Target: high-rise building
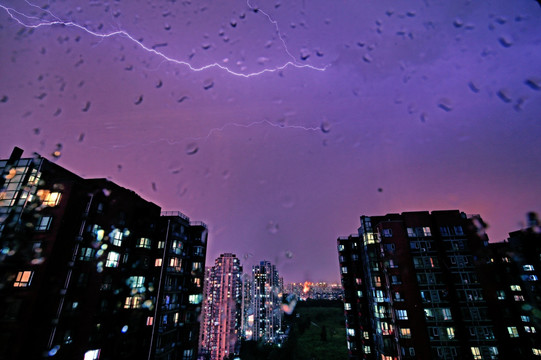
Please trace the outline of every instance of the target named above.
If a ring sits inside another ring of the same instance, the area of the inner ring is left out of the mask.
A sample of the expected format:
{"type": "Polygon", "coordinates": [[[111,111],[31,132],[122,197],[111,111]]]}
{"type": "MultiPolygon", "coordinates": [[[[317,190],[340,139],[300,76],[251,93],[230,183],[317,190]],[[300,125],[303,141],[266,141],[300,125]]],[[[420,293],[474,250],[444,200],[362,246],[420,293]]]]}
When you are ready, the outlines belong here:
{"type": "Polygon", "coordinates": [[[160,218],[160,207],[143,199],[133,192],[104,179],[84,179],[38,155],[31,158],[22,158],[22,150],[16,148],[8,160],[0,160],[0,359],[38,359],[46,356],[61,359],[167,359],[172,358],[195,359],[198,303],[201,299],[201,275],[193,269],[203,268],[206,249],[206,227],[200,223],[190,224],[186,216],[160,218]],[[185,237],[176,237],[172,222],[185,228],[185,237]]]}
{"type": "Polygon", "coordinates": [[[241,323],[242,283],[242,268],[236,255],[229,253],[220,255],[215,261],[215,265],[209,269],[206,278],[204,308],[203,312],[204,316],[201,323],[202,328],[199,342],[200,357],[212,360],[222,360],[232,354],[238,354],[240,349],[241,323]]]}
{"type": "Polygon", "coordinates": [[[338,238],[338,247],[341,278],[345,293],[344,308],[346,320],[347,343],[350,359],[499,359],[499,350],[495,335],[494,321],[490,316],[484,289],[480,281],[480,265],[487,250],[488,239],[473,223],[481,221],[479,217],[469,217],[458,211],[435,211],[430,212],[409,212],[379,216],[361,216],[361,225],[357,234],[338,238]]]}
{"type": "Polygon", "coordinates": [[[261,341],[270,344],[277,343],[279,340],[282,319],[281,298],[283,284],[283,280],[281,279],[275,266],[268,261],[261,261],[259,265],[252,266],[252,294],[251,305],[253,316],[252,336],[251,340],[261,341]]]}

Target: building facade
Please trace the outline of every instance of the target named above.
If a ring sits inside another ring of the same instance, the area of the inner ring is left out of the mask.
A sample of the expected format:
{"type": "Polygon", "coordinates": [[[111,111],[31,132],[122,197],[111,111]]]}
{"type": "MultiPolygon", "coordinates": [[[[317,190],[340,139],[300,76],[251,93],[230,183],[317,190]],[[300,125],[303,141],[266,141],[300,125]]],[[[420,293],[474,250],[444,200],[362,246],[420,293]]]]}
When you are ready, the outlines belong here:
{"type": "Polygon", "coordinates": [[[200,357],[215,360],[221,360],[233,354],[238,354],[240,349],[242,302],[242,268],[236,255],[229,253],[220,255],[215,261],[215,265],[208,270],[205,286],[205,299],[203,304],[205,316],[202,320],[202,328],[199,343],[200,357]]]}
{"type": "Polygon", "coordinates": [[[469,217],[458,211],[435,211],[430,212],[410,212],[380,216],[361,216],[361,225],[357,234],[337,239],[342,283],[345,291],[344,309],[346,320],[347,343],[351,359],[500,359],[494,319],[490,315],[485,289],[480,280],[480,267],[486,258],[488,239],[474,224],[478,217],[469,217]]]}
{"type": "MultiPolygon", "coordinates": [[[[0,217],[0,359],[37,359],[53,356],[58,359],[189,359],[195,358],[194,347],[185,332],[188,313],[198,311],[189,301],[191,295],[201,295],[201,289],[194,286],[186,288],[187,294],[172,300],[166,282],[172,257],[168,250],[172,241],[172,231],[166,237],[159,206],[145,200],[133,192],[104,179],[84,179],[41,157],[22,158],[22,150],[16,148],[9,159],[0,161],[1,182],[0,217]],[[179,308],[174,336],[167,338],[164,319],[169,324],[170,315],[164,305],[163,299],[169,295],[170,303],[179,308]],[[193,356],[187,352],[191,347],[193,356]]],[[[193,226],[182,218],[189,235],[183,242],[190,253],[177,255],[190,268],[197,261],[203,268],[206,249],[206,228],[198,223],[193,226]],[[195,255],[194,250],[197,246],[202,255],[195,255]]],[[[199,275],[181,268],[184,284],[192,284],[199,275]]],[[[194,313],[190,318],[198,319],[194,313]]]]}
{"type": "Polygon", "coordinates": [[[252,336],[249,340],[261,341],[269,344],[273,344],[279,342],[282,318],[282,311],[281,307],[283,282],[279,275],[275,265],[267,261],[262,261],[257,265],[253,266],[252,271],[252,294],[251,304],[253,319],[253,323],[251,329],[252,336]]]}

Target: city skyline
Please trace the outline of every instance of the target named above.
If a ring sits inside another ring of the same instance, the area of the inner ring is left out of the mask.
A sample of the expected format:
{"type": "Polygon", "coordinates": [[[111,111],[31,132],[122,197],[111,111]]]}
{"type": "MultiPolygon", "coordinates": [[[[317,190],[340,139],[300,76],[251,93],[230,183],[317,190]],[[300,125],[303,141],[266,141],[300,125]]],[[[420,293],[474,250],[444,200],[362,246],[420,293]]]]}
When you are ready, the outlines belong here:
{"type": "Polygon", "coordinates": [[[275,264],[286,282],[339,281],[335,237],[356,232],[361,214],[384,214],[427,209],[458,209],[483,216],[491,243],[505,240],[509,232],[522,228],[528,211],[540,212],[541,134],[541,74],[540,69],[541,9],[535,1],[490,4],[465,1],[444,4],[420,0],[406,3],[388,0],[376,3],[344,3],[330,8],[323,2],[260,3],[241,1],[226,4],[177,2],[165,4],[80,2],[40,4],[0,1],[0,91],[0,122],[5,138],[0,144],[0,158],[7,158],[15,145],[24,149],[26,155],[36,152],[84,178],[106,178],[137,193],[166,210],[181,209],[192,218],[203,220],[209,227],[208,260],[227,252],[235,253],[247,269],[265,258],[275,264]]]}

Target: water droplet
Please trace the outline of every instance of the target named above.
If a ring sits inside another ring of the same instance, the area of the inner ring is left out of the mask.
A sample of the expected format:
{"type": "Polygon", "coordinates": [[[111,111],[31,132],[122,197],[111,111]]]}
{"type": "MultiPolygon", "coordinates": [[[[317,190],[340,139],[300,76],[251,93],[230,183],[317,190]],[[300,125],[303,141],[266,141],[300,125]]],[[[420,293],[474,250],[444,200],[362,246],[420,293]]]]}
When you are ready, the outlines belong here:
{"type": "Polygon", "coordinates": [[[91,102],[89,101],[88,100],[82,109],[83,112],[87,112],[89,109],[91,105],[91,102]]]}
{"type": "Polygon", "coordinates": [[[212,88],[214,85],[214,83],[212,79],[208,79],[203,82],[203,86],[204,90],[208,90],[212,88]]]}
{"type": "Polygon", "coordinates": [[[193,155],[197,153],[199,149],[197,144],[194,142],[190,143],[189,143],[186,148],[186,154],[189,155],[193,155]]]}
{"type": "Polygon", "coordinates": [[[426,122],[428,119],[428,114],[426,112],[422,112],[424,113],[421,113],[420,118],[421,122],[426,122]]]}
{"type": "Polygon", "coordinates": [[[181,103],[188,99],[188,96],[183,96],[176,101],[179,103],[181,103]]]}
{"type": "Polygon", "coordinates": [[[291,259],[293,258],[293,252],[292,252],[288,250],[288,251],[285,252],[285,254],[286,258],[291,259]]]}
{"type": "Polygon", "coordinates": [[[134,103],[136,105],[138,105],[142,103],[143,99],[143,95],[140,95],[136,100],[134,103]]]}
{"type": "Polygon", "coordinates": [[[502,89],[501,89],[497,92],[497,96],[504,102],[507,103],[511,102],[511,99],[506,90],[502,89]]]}
{"type": "Polygon", "coordinates": [[[281,203],[282,207],[287,208],[292,208],[295,204],[295,202],[292,196],[286,195],[284,195],[281,199],[281,203]]]}
{"type": "Polygon", "coordinates": [[[513,45],[513,41],[511,37],[506,35],[501,35],[498,40],[501,45],[506,48],[508,48],[513,45]]]}
{"type": "Polygon", "coordinates": [[[231,175],[229,171],[227,170],[226,170],[222,172],[222,176],[224,180],[225,180],[229,179],[231,175]]]}
{"type": "Polygon", "coordinates": [[[126,333],[128,330],[128,326],[126,325],[124,325],[121,330],[122,333],[126,333]]]}
{"type": "Polygon", "coordinates": [[[475,93],[478,93],[480,90],[478,86],[472,81],[471,80],[468,84],[469,89],[475,93]]]}
{"type": "Polygon", "coordinates": [[[57,116],[61,114],[62,110],[61,108],[57,108],[57,109],[53,115],[53,116],[57,116]]]}
{"type": "Polygon", "coordinates": [[[237,21],[234,19],[233,18],[230,22],[231,27],[235,28],[237,25],[237,21]]]}
{"type": "Polygon", "coordinates": [[[363,61],[368,62],[366,63],[370,63],[374,60],[373,59],[370,54],[365,54],[363,57],[363,61]]]}
{"type": "Polygon", "coordinates": [[[376,190],[381,193],[382,191],[383,193],[383,189],[381,187],[376,190]]]}
{"type": "Polygon", "coordinates": [[[464,25],[463,21],[459,18],[456,18],[453,23],[454,27],[459,28],[460,28],[464,25]]]}
{"type": "Polygon", "coordinates": [[[446,98],[443,98],[439,100],[438,107],[447,112],[453,111],[452,110],[452,105],[450,100],[446,98]]]}
{"type": "Polygon", "coordinates": [[[39,135],[40,133],[40,128],[34,128],[33,131],[35,135],[39,135]]]}
{"type": "Polygon", "coordinates": [[[310,53],[309,50],[304,48],[305,49],[301,49],[300,54],[300,59],[304,61],[308,59],[310,57],[310,53]]]}
{"type": "Polygon", "coordinates": [[[245,253],[243,256],[244,259],[246,260],[251,257],[253,257],[253,254],[251,253],[245,253]]]}
{"type": "Polygon", "coordinates": [[[85,133],[81,133],[78,138],[78,142],[82,142],[83,141],[85,137],[85,133]]]}
{"type": "Polygon", "coordinates": [[[525,81],[525,84],[532,89],[537,91],[541,90],[541,79],[537,78],[530,78],[525,81]]]}
{"type": "Polygon", "coordinates": [[[157,191],[157,186],[155,182],[153,182],[151,183],[152,189],[153,191],[157,191]]]}
{"type": "Polygon", "coordinates": [[[48,356],[52,356],[51,357],[56,355],[56,354],[60,348],[60,347],[61,346],[57,345],[55,346],[49,350],[48,355],[48,356]]]}
{"type": "Polygon", "coordinates": [[[107,197],[111,195],[112,191],[111,193],[111,190],[107,189],[103,188],[105,189],[102,189],[103,194],[107,197]]]}
{"type": "Polygon", "coordinates": [[[211,44],[209,43],[203,43],[201,46],[203,50],[207,50],[211,48],[211,44]]]}
{"type": "Polygon", "coordinates": [[[1,103],[6,103],[8,101],[8,97],[7,95],[3,95],[1,99],[0,100],[1,103]]]}
{"type": "Polygon", "coordinates": [[[58,143],[56,146],[55,150],[53,151],[51,155],[56,159],[60,157],[61,155],[61,151],[63,147],[62,144],[58,143]]]}
{"type": "Polygon", "coordinates": [[[163,85],[162,79],[161,81],[160,79],[156,85],[156,88],[161,88],[163,85]]]}
{"type": "Polygon", "coordinates": [[[328,121],[324,120],[320,125],[320,130],[324,133],[329,133],[331,128],[331,124],[328,121]]]}
{"type": "Polygon", "coordinates": [[[278,232],[279,228],[279,227],[278,223],[274,223],[273,221],[269,221],[269,222],[266,227],[267,231],[272,234],[276,234],[278,232]]]}

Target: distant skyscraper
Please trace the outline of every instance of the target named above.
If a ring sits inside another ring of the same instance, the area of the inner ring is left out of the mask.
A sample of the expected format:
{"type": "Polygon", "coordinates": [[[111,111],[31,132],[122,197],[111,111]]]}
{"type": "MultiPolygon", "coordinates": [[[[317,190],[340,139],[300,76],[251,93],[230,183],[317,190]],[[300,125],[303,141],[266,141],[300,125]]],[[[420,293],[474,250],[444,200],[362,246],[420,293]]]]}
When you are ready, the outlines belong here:
{"type": "Polygon", "coordinates": [[[494,323],[489,315],[485,292],[480,281],[479,261],[483,261],[488,241],[485,234],[479,234],[471,219],[458,211],[436,211],[432,212],[409,212],[370,217],[361,215],[361,226],[357,234],[337,239],[342,282],[345,292],[344,308],[346,319],[347,343],[351,359],[475,359],[499,359],[499,350],[495,335],[494,323]]]}
{"type": "Polygon", "coordinates": [[[178,213],[161,219],[159,206],[143,199],[132,191],[121,187],[105,179],[84,179],[41,157],[22,158],[22,150],[16,148],[9,160],[0,160],[0,359],[7,360],[51,358],[91,360],[104,359],[195,359],[196,353],[198,303],[201,299],[201,274],[195,270],[204,268],[206,245],[206,226],[201,223],[190,223],[188,218],[178,213]]]}
{"type": "Polygon", "coordinates": [[[282,285],[283,282],[279,276],[275,266],[267,261],[261,261],[259,265],[253,266],[252,271],[252,304],[251,304],[253,315],[252,340],[260,340],[266,343],[277,343],[282,319],[281,301],[282,285]]]}
{"type": "Polygon", "coordinates": [[[204,302],[204,306],[200,342],[200,353],[201,357],[213,360],[222,360],[231,354],[238,354],[240,347],[241,322],[242,282],[241,276],[242,270],[239,259],[234,254],[226,253],[221,255],[215,261],[215,265],[209,269],[206,277],[205,290],[206,297],[204,302]]]}

